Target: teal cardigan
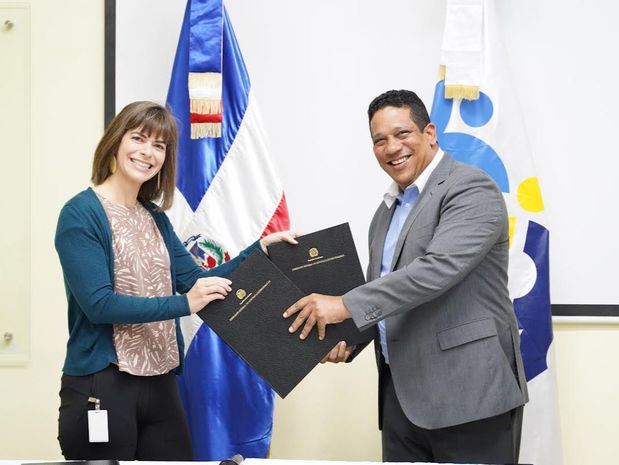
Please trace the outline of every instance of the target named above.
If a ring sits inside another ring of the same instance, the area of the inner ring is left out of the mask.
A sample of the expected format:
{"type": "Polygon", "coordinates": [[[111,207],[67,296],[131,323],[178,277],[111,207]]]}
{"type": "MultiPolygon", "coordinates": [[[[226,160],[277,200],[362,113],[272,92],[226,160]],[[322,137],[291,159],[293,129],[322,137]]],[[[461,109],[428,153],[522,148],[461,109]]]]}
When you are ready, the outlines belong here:
{"type": "Polygon", "coordinates": [[[166,214],[156,210],[154,203],[144,205],[154,218],[170,256],[170,267],[173,295],[166,297],[138,297],[121,295],[114,292],[114,259],[110,224],[101,203],[92,189],[88,188],[69,200],[61,210],[56,231],[55,244],[62,267],[68,304],[68,317],[69,337],[63,372],[69,375],[80,376],[98,372],[117,360],[113,339],[113,323],[140,323],[175,319],[180,365],[175,371],[178,375],[183,372],[184,344],[178,318],[190,314],[186,293],[192,288],[198,278],[210,276],[227,276],[252,252],[260,247],[258,241],[241,252],[237,258],[206,272],[198,266],[175,234],[166,214]]]}

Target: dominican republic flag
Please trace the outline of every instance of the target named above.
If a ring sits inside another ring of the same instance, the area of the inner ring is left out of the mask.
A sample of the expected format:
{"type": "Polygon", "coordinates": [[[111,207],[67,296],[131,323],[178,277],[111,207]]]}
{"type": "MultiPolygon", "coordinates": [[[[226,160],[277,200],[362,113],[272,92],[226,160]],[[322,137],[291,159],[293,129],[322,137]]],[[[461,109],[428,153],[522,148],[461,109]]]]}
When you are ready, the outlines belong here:
{"type": "MultiPolygon", "coordinates": [[[[289,229],[288,213],[282,187],[267,151],[265,136],[245,65],[230,22],[221,0],[188,0],[173,68],[167,101],[179,123],[179,148],[177,182],[174,203],[169,215],[178,235],[201,266],[211,268],[228,260],[262,236],[275,231],[289,229]]],[[[196,461],[212,461],[226,459],[238,453],[246,457],[266,457],[270,448],[274,395],[268,385],[197,317],[193,315],[181,319],[186,355],[184,373],[178,380],[191,432],[196,461]]]]}
{"type": "Polygon", "coordinates": [[[441,56],[441,78],[436,86],[431,118],[436,125],[440,147],[458,160],[478,167],[491,176],[502,191],[508,208],[510,240],[509,286],[521,332],[521,347],[530,399],[524,410],[520,462],[541,465],[561,465],[562,457],[552,343],[553,339],[549,285],[549,231],[546,225],[543,201],[519,104],[500,37],[500,29],[496,18],[494,0],[448,0],[441,56]]]}

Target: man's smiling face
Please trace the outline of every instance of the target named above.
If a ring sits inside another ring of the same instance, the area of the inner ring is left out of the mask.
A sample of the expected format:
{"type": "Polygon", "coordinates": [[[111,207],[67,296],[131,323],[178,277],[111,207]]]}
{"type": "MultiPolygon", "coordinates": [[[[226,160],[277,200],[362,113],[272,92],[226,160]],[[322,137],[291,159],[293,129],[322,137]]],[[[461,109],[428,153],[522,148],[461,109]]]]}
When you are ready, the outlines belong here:
{"type": "Polygon", "coordinates": [[[411,118],[411,111],[409,107],[399,107],[387,106],[375,112],[370,122],[370,130],[373,143],[373,151],[381,167],[397,184],[403,190],[414,182],[421,173],[431,162],[436,152],[436,132],[434,124],[431,123],[421,130],[411,118]]]}

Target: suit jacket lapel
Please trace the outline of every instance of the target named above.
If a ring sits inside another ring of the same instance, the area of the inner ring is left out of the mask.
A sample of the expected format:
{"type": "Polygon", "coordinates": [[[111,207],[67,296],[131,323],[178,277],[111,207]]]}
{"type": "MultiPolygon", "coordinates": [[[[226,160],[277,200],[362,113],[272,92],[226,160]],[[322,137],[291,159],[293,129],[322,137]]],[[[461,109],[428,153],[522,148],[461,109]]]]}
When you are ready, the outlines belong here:
{"type": "Polygon", "coordinates": [[[372,239],[370,252],[372,259],[370,263],[370,275],[366,278],[370,281],[379,277],[383,251],[387,233],[391,220],[392,215],[395,210],[395,204],[390,208],[388,208],[383,201],[378,214],[376,230],[372,239]]]}
{"type": "Polygon", "coordinates": [[[453,158],[445,152],[442,159],[430,176],[425,187],[422,192],[418,200],[405,222],[399,235],[396,245],[391,266],[391,272],[394,269],[402,250],[405,239],[412,225],[419,213],[429,201],[437,187],[447,179],[454,163],[453,158]]]}

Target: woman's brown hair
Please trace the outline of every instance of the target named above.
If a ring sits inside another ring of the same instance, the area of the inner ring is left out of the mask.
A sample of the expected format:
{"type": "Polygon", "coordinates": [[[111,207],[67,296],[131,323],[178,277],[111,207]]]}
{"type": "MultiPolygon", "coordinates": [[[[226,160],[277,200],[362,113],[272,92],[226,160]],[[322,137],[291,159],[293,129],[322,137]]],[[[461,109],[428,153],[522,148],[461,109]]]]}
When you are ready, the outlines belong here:
{"type": "Polygon", "coordinates": [[[175,119],[166,108],[154,102],[138,101],[125,106],[121,111],[108,125],[95,151],[91,179],[94,185],[100,185],[112,174],[110,163],[112,158],[116,156],[123,136],[130,130],[139,129],[148,136],[152,135],[165,141],[166,145],[166,157],[159,175],[152,178],[142,184],[138,194],[138,199],[143,203],[150,202],[160,199],[158,210],[165,210],[171,207],[175,188],[178,133],[175,119]]]}

